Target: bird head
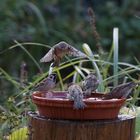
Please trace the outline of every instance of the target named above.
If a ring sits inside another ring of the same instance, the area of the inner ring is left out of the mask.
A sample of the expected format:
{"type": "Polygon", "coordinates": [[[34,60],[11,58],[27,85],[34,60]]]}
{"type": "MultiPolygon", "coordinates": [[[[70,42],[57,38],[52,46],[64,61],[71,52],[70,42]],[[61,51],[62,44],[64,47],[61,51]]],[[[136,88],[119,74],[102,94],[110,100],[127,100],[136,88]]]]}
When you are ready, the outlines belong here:
{"type": "Polygon", "coordinates": [[[53,73],[48,76],[53,82],[56,82],[57,74],[55,73],[53,73]]]}
{"type": "Polygon", "coordinates": [[[68,88],[76,83],[71,82],[67,84],[67,88],[68,88]]]}

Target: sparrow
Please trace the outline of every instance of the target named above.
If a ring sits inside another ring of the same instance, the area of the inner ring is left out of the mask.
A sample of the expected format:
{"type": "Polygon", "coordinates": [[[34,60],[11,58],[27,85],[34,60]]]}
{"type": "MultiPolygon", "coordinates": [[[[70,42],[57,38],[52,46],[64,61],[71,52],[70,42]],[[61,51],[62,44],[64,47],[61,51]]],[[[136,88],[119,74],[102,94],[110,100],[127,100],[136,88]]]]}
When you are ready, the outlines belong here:
{"type": "Polygon", "coordinates": [[[93,73],[89,73],[87,77],[86,77],[82,83],[82,90],[83,88],[84,95],[88,96],[92,95],[90,94],[97,89],[99,84],[99,80],[97,78],[93,73]]]}
{"type": "Polygon", "coordinates": [[[61,59],[66,55],[78,57],[86,57],[86,55],[72,46],[67,43],[63,41],[60,42],[52,47],[44,57],[40,59],[40,62],[48,62],[53,61],[52,67],[59,66],[61,59]]]}
{"type": "Polygon", "coordinates": [[[46,92],[54,88],[56,84],[56,75],[57,74],[53,73],[49,75],[48,76],[48,77],[43,80],[38,84],[34,87],[34,90],[37,91],[46,92]]]}
{"type": "Polygon", "coordinates": [[[67,97],[68,99],[74,101],[74,106],[73,104],[74,109],[84,109],[86,105],[85,104],[83,101],[83,93],[82,89],[79,85],[75,84],[71,84],[68,88],[68,92],[67,97]]]}
{"type": "Polygon", "coordinates": [[[119,85],[116,87],[112,89],[112,91],[106,94],[102,97],[103,100],[107,99],[111,99],[115,98],[119,99],[120,98],[125,98],[126,99],[131,92],[133,88],[138,84],[133,82],[129,82],[124,84],[119,85]]]}

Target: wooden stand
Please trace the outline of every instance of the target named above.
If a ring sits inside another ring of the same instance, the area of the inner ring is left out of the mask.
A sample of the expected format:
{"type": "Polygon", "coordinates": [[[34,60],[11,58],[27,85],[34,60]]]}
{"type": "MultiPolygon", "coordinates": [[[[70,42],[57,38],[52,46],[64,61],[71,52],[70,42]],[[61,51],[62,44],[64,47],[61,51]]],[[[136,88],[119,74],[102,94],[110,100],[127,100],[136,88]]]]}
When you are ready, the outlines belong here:
{"type": "Polygon", "coordinates": [[[135,118],[134,116],[126,115],[120,115],[117,119],[109,120],[103,120],[85,121],[81,121],[57,120],[53,120],[46,118],[41,117],[36,114],[30,113],[29,114],[29,140],[134,140],[135,136],[135,118]]]}

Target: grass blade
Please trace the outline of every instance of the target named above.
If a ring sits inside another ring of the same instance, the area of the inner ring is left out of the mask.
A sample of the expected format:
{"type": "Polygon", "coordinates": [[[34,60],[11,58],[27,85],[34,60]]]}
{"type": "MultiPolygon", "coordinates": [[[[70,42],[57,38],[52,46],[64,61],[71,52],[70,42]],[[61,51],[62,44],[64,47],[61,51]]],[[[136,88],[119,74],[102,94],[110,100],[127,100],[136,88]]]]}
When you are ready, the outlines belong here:
{"type": "Polygon", "coordinates": [[[64,86],[63,82],[62,77],[58,68],[56,68],[55,70],[54,68],[54,72],[56,70],[59,80],[62,92],[64,90],[64,86]]]}
{"type": "Polygon", "coordinates": [[[21,47],[22,50],[28,55],[38,68],[41,73],[42,73],[42,70],[40,66],[33,56],[31,55],[27,49],[25,49],[25,47],[21,44],[15,40],[15,43],[20,47],[21,47]]]}
{"type": "Polygon", "coordinates": [[[79,73],[84,79],[85,77],[85,76],[83,72],[81,71],[80,67],[76,66],[74,66],[74,67],[78,74],[79,73]]]}
{"type": "Polygon", "coordinates": [[[16,81],[5,71],[1,68],[0,69],[0,70],[4,76],[5,76],[7,80],[11,82],[15,87],[20,88],[20,84],[16,81]]]}
{"type": "Polygon", "coordinates": [[[94,55],[91,50],[89,46],[87,45],[89,44],[84,43],[83,46],[84,51],[88,54],[87,55],[88,59],[92,62],[94,68],[95,68],[99,81],[99,83],[100,83],[98,88],[99,92],[103,92],[104,90],[104,88],[102,76],[98,67],[98,66],[94,60],[94,55]]]}

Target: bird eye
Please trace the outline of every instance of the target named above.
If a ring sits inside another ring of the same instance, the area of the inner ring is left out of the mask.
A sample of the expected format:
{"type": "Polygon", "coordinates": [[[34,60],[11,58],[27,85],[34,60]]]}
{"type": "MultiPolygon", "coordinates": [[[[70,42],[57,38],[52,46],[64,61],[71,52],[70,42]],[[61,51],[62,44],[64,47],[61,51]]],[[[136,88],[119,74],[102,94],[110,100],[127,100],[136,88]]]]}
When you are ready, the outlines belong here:
{"type": "Polygon", "coordinates": [[[50,79],[55,79],[55,75],[50,75],[50,79]]]}
{"type": "Polygon", "coordinates": [[[52,80],[54,76],[51,75],[50,77],[52,80]]]}

